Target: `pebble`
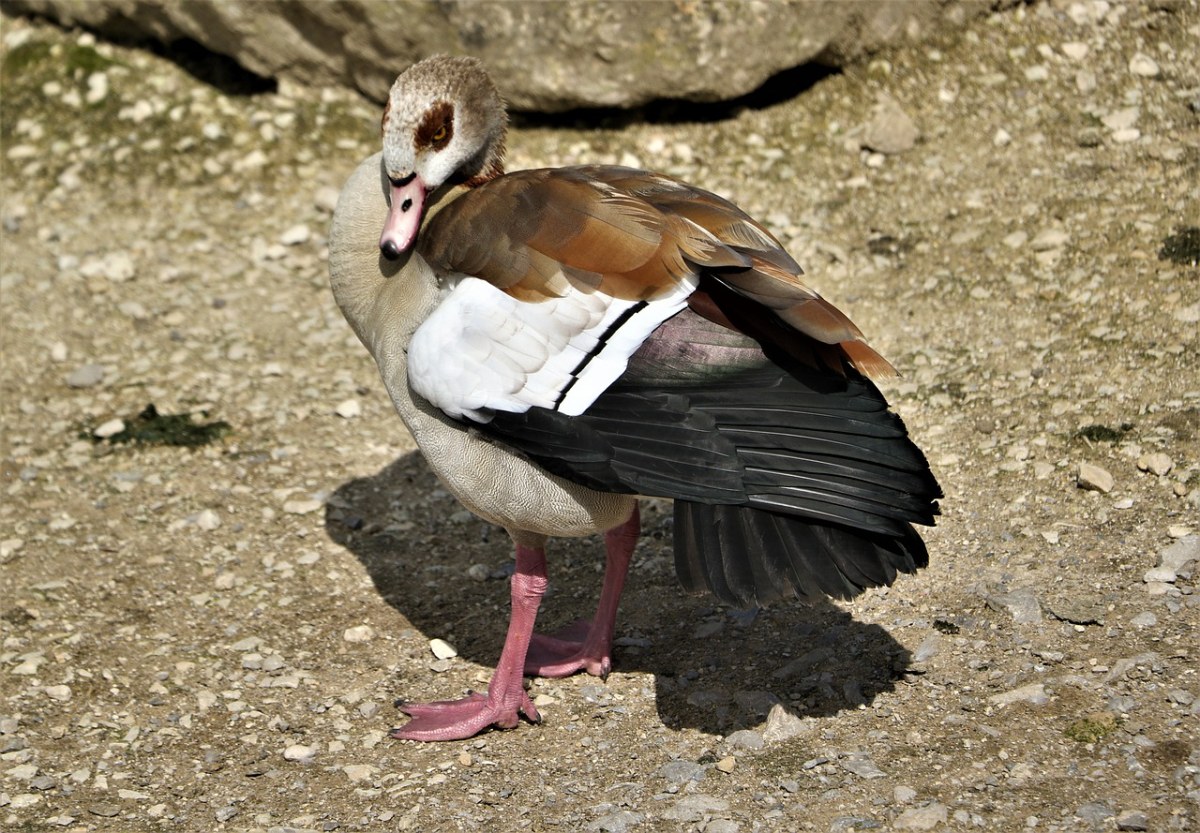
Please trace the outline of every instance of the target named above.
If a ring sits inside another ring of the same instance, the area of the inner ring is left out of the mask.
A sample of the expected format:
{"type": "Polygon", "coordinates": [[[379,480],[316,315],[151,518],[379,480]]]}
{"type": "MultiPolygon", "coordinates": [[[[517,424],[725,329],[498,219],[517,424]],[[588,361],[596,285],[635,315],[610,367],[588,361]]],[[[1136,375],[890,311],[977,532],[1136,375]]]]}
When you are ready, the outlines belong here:
{"type": "Polygon", "coordinates": [[[763,741],[767,743],[778,743],[794,737],[807,731],[809,726],[800,718],[790,712],[781,704],[775,704],[770,709],[762,735],[763,741]]]}
{"type": "Polygon", "coordinates": [[[376,634],[370,625],[365,624],[351,627],[345,630],[343,634],[344,641],[351,643],[364,643],[372,640],[376,634]]]}
{"type": "Polygon", "coordinates": [[[1157,566],[1168,569],[1177,574],[1183,570],[1185,565],[1191,561],[1200,561],[1200,535],[1187,535],[1159,552],[1157,566]]]}
{"type": "Polygon", "coordinates": [[[1085,58],[1091,50],[1087,44],[1079,42],[1067,42],[1060,45],[1060,49],[1064,55],[1073,60],[1079,61],[1085,58]]]}
{"type": "Polygon", "coordinates": [[[1138,810],[1127,810],[1118,814],[1116,821],[1117,829],[1121,831],[1147,831],[1149,828],[1149,820],[1146,813],[1138,810]]]}
{"type": "Polygon", "coordinates": [[[1060,229],[1046,229],[1036,235],[1030,243],[1030,248],[1035,252],[1041,252],[1061,248],[1067,244],[1070,240],[1070,235],[1066,232],[1060,229]]]}
{"type": "Polygon", "coordinates": [[[195,516],[195,525],[199,528],[206,531],[213,531],[221,526],[221,519],[217,512],[211,509],[204,509],[195,516]]]}
{"type": "Polygon", "coordinates": [[[868,780],[882,778],[887,776],[870,758],[852,758],[843,760],[839,762],[842,767],[848,771],[860,777],[868,780]]]}
{"type": "Polygon", "coordinates": [[[1140,116],[1140,109],[1137,107],[1129,107],[1111,112],[1101,118],[1101,122],[1106,127],[1113,131],[1124,130],[1135,126],[1140,116]]]}
{"type": "Polygon", "coordinates": [[[1101,802],[1090,802],[1080,806],[1075,812],[1075,816],[1087,823],[1096,826],[1101,826],[1107,820],[1113,817],[1115,814],[1111,807],[1101,802]]]}
{"type": "Polygon", "coordinates": [[[323,502],[316,499],[299,499],[285,501],[283,505],[284,512],[298,515],[309,514],[322,508],[323,502]]]}
{"type": "Polygon", "coordinates": [[[83,388],[92,387],[99,384],[104,380],[106,373],[105,369],[102,365],[94,364],[88,364],[80,367],[71,372],[66,378],[66,384],[73,388],[83,388]]]}
{"type": "Polygon", "coordinates": [[[599,833],[625,833],[642,824],[645,819],[644,814],[629,810],[621,810],[603,816],[593,821],[586,826],[587,830],[599,833]]]}
{"type": "Polygon", "coordinates": [[[361,415],[362,409],[359,400],[355,399],[349,399],[338,404],[334,410],[335,414],[345,419],[352,419],[361,415]]]}
{"type": "Polygon", "coordinates": [[[311,238],[311,231],[307,224],[300,223],[292,226],[283,232],[280,238],[280,242],[286,246],[293,246],[302,244],[308,242],[311,238]]]}
{"type": "Polygon", "coordinates": [[[736,766],[736,759],[732,756],[726,756],[717,762],[715,766],[720,771],[727,774],[732,773],[736,766]]]}
{"type": "Polygon", "coordinates": [[[47,696],[56,701],[63,702],[70,700],[72,696],[72,691],[70,687],[64,684],[47,686],[42,690],[47,696]]]}
{"type": "Polygon", "coordinates": [[[437,659],[442,660],[450,659],[458,656],[457,650],[451,645],[445,641],[439,638],[435,638],[429,641],[430,650],[437,659]]]}
{"type": "Polygon", "coordinates": [[[284,750],[283,755],[284,759],[289,761],[306,762],[314,758],[317,752],[316,747],[299,744],[294,744],[289,746],[284,750]]]}
{"type": "Polygon", "coordinates": [[[892,825],[895,829],[904,830],[933,830],[937,825],[947,823],[948,817],[948,807],[940,802],[933,802],[921,807],[907,808],[897,816],[892,825]]]}
{"type": "Polygon", "coordinates": [[[1167,583],[1174,583],[1177,578],[1177,574],[1175,570],[1166,566],[1158,566],[1146,571],[1143,576],[1143,581],[1146,583],[1160,582],[1167,583]]]}
{"type": "Polygon", "coordinates": [[[729,747],[735,750],[755,751],[763,748],[766,741],[765,734],[749,729],[744,729],[733,732],[726,738],[726,742],[729,747]]]}
{"type": "Polygon", "coordinates": [[[1173,468],[1174,464],[1170,456],[1162,452],[1156,452],[1139,457],[1137,461],[1137,466],[1140,470],[1149,472],[1160,477],[1164,476],[1170,472],[1173,468]]]}
{"type": "Polygon", "coordinates": [[[93,436],[102,439],[106,439],[121,433],[126,430],[126,425],[123,419],[119,418],[114,418],[103,423],[93,430],[93,436]]]}
{"type": "Polygon", "coordinates": [[[1141,133],[1139,129],[1135,128],[1124,128],[1113,132],[1111,137],[1114,142],[1120,144],[1124,144],[1133,142],[1137,140],[1141,137],[1141,133]]]}
{"type": "Polygon", "coordinates": [[[1155,627],[1158,623],[1158,618],[1152,611],[1144,611],[1130,619],[1130,623],[1136,627],[1140,628],[1155,627]]]}
{"type": "Polygon", "coordinates": [[[1160,73],[1160,69],[1157,63],[1149,56],[1142,53],[1137,53],[1129,60],[1129,68],[1130,72],[1139,77],[1151,78],[1158,77],[1160,73]]]}
{"type": "Polygon", "coordinates": [[[1005,593],[989,595],[984,598],[988,606],[995,610],[1008,612],[1017,624],[1035,624],[1042,621],[1041,605],[1033,591],[1028,588],[1021,588],[1005,593]]]}
{"type": "Polygon", "coordinates": [[[908,803],[914,800],[917,795],[917,791],[909,786],[896,786],[893,790],[893,799],[895,803],[902,804],[908,803]]]}
{"type": "Polygon", "coordinates": [[[1103,468],[1096,465],[1084,462],[1080,463],[1077,473],[1077,484],[1080,489],[1099,492],[1105,494],[1110,493],[1116,483],[1112,474],[1103,468]]]}
{"type": "Polygon", "coordinates": [[[1032,683],[1009,691],[992,695],[988,698],[989,702],[999,706],[1004,706],[1019,702],[1025,702],[1035,705],[1043,705],[1049,702],[1049,697],[1046,693],[1044,683],[1032,683]]]}
{"type": "Polygon", "coordinates": [[[713,796],[702,794],[693,794],[682,799],[664,813],[663,817],[669,820],[684,822],[694,822],[699,821],[707,814],[717,812],[727,812],[729,804],[724,800],[713,796]]]}
{"type": "Polygon", "coordinates": [[[915,123],[896,101],[889,96],[883,95],[878,100],[874,108],[872,118],[864,127],[861,140],[862,146],[871,150],[890,155],[901,153],[914,147],[920,133],[915,123]]]}
{"type": "Polygon", "coordinates": [[[342,770],[352,782],[360,782],[372,778],[380,772],[379,768],[373,765],[367,764],[353,764],[343,766],[342,770]]]}
{"type": "Polygon", "coordinates": [[[658,770],[658,775],[672,785],[682,785],[692,781],[699,782],[705,778],[706,770],[704,766],[695,762],[683,760],[675,760],[667,763],[658,770]]]}

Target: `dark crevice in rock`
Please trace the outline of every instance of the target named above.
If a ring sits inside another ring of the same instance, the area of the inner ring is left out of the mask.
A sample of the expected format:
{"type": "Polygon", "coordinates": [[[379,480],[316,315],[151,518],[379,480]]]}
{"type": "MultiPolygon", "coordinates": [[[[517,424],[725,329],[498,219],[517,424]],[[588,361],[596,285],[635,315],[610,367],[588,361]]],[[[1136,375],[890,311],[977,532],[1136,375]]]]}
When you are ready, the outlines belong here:
{"type": "Polygon", "coordinates": [[[811,62],[775,74],[753,91],[734,98],[716,101],[697,101],[667,98],[655,100],[634,108],[604,107],[586,107],[551,113],[528,111],[511,112],[513,122],[520,127],[619,128],[639,123],[658,124],[710,123],[728,120],[747,110],[761,110],[796,98],[824,79],[842,72],[839,68],[811,62]]]}

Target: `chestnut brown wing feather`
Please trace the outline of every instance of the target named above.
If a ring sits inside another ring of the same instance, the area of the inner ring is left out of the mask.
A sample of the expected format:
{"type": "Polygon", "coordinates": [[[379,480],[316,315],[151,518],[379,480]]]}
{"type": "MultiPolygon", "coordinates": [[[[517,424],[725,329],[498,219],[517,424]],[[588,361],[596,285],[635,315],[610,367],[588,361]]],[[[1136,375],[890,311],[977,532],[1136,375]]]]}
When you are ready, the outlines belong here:
{"type": "MultiPolygon", "coordinates": [[[[673,287],[686,276],[701,273],[702,283],[715,280],[771,314],[719,315],[711,319],[778,345],[794,356],[818,355],[822,364],[835,367],[844,361],[871,376],[894,374],[890,365],[865,343],[858,328],[839,310],[801,281],[802,270],[767,229],[722,197],[662,175],[611,165],[513,172],[472,189],[435,215],[421,233],[420,252],[437,269],[480,277],[523,301],[561,296],[572,287],[628,300],[651,299],[673,287]],[[805,343],[804,335],[818,344],[805,343]]],[[[726,293],[713,292],[707,302],[698,298],[692,308],[710,317],[726,293]]]]}

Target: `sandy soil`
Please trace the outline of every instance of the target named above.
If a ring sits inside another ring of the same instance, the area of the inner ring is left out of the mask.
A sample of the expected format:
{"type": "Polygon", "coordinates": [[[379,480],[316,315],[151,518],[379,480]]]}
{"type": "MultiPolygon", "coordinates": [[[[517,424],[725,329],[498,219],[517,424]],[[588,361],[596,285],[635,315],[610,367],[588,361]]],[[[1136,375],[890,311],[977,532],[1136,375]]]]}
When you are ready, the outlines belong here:
{"type": "MultiPolygon", "coordinates": [[[[933,463],[947,494],[928,570],[850,603],[735,611],[678,593],[670,561],[670,512],[651,502],[623,609],[615,674],[530,683],[546,721],[441,746],[389,741],[396,697],[448,697],[485,684],[504,634],[509,543],[440,490],[393,413],[371,362],[335,309],[325,278],[326,232],[335,188],[378,141],[377,109],[336,92],[297,89],[233,93],[151,54],[4,18],[0,421],[0,818],[10,831],[559,830],[644,831],[866,830],[1194,830],[1200,827],[1200,594],[1195,593],[1200,540],[1200,13],[1195,1],[1146,4],[1050,3],[1010,9],[941,42],[895,52],[820,81],[791,99],[709,123],[651,120],[613,126],[520,124],[510,137],[512,167],[614,161],[662,169],[732,197],[773,226],[824,294],[849,313],[903,375],[884,388],[933,463]],[[458,649],[448,660],[430,653],[434,637],[458,649]]],[[[558,543],[542,623],[549,629],[590,611],[600,582],[599,541],[558,543]]]]}

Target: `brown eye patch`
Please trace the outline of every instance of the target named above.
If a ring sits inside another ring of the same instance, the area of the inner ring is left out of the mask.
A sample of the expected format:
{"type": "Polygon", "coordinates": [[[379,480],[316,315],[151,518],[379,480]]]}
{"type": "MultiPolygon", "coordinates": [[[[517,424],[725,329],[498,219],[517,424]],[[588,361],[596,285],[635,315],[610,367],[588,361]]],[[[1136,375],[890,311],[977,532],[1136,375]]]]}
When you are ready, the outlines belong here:
{"type": "Polygon", "coordinates": [[[444,100],[435,103],[426,111],[414,136],[414,145],[418,150],[425,147],[431,147],[435,150],[440,150],[448,144],[453,135],[453,127],[454,105],[444,100]]]}

